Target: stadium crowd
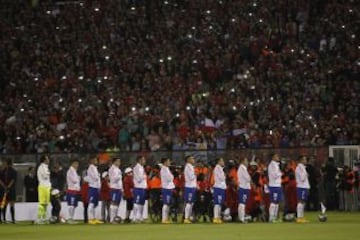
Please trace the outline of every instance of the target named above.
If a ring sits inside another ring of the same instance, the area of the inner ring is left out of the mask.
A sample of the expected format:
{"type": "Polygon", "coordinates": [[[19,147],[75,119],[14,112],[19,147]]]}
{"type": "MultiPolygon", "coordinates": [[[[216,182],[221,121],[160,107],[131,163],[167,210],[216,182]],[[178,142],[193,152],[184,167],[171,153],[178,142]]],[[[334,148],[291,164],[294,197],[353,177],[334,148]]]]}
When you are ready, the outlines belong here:
{"type": "Polygon", "coordinates": [[[182,150],[193,144],[199,149],[232,149],[270,147],[317,146],[332,144],[359,144],[359,63],[359,8],[356,0],[293,0],[249,1],[205,0],[201,1],[179,0],[149,1],[134,0],[60,1],[22,1],[14,0],[2,3],[0,22],[0,87],[0,152],[5,153],[34,153],[70,151],[97,151],[110,147],[127,151],[152,150],[182,150]]]}

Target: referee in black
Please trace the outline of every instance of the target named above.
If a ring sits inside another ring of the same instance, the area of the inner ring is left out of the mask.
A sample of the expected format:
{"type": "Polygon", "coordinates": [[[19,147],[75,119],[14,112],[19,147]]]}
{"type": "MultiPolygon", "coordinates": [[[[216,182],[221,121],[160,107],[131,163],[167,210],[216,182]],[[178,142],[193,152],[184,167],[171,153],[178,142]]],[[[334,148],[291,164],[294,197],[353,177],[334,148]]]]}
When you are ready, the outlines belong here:
{"type": "Polygon", "coordinates": [[[17,173],[15,169],[13,168],[13,164],[12,159],[5,159],[7,160],[3,161],[3,166],[0,171],[0,223],[6,223],[6,213],[8,203],[10,206],[10,210],[12,221],[15,225],[15,211],[14,206],[16,199],[16,183],[17,173]]]}

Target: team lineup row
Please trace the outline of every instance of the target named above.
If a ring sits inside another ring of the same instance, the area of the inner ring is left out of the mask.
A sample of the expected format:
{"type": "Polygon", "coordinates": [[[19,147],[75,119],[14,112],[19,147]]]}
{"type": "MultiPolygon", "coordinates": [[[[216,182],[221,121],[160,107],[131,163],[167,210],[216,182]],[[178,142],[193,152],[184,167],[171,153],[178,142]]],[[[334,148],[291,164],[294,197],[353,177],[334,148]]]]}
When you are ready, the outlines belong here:
{"type": "MultiPolygon", "coordinates": [[[[273,154],[270,162],[267,168],[267,182],[263,187],[263,191],[269,195],[270,203],[268,213],[268,221],[274,223],[282,220],[278,218],[279,204],[282,199],[282,172],[280,168],[280,158],[278,154],[273,154]]],[[[146,192],[148,187],[147,176],[144,166],[146,161],[143,156],[139,156],[133,169],[129,168],[125,170],[126,175],[132,171],[133,179],[133,187],[132,191],[133,197],[133,222],[142,222],[144,207],[146,199],[146,192]]],[[[196,192],[199,187],[194,165],[196,161],[192,155],[185,158],[185,165],[183,173],[184,183],[183,198],[184,196],[184,218],[183,222],[187,224],[192,223],[193,209],[194,203],[196,199],[196,192]]],[[[222,208],[225,198],[225,191],[227,187],[226,176],[224,170],[225,161],[221,158],[218,158],[212,172],[211,182],[213,201],[213,223],[222,223],[222,208]]],[[[83,180],[88,183],[89,187],[88,192],[88,208],[89,224],[100,224],[104,222],[95,218],[95,210],[98,205],[101,185],[101,177],[97,165],[97,158],[94,157],[89,160],[89,165],[86,171],[86,175],[83,180]]],[[[109,210],[110,222],[115,223],[119,217],[117,216],[120,203],[124,190],[122,172],[120,169],[121,161],[119,158],[114,158],[108,172],[111,204],[109,210]]],[[[163,158],[160,165],[161,197],[162,201],[161,222],[165,224],[170,223],[169,216],[170,207],[175,187],[174,180],[174,175],[170,169],[171,161],[169,158],[163,158]]],[[[248,160],[244,158],[240,160],[237,170],[236,180],[238,199],[238,220],[243,223],[247,223],[246,214],[246,206],[253,183],[248,170],[248,160]]],[[[49,158],[45,156],[41,158],[41,163],[38,168],[37,173],[39,184],[38,189],[39,199],[38,218],[36,223],[40,224],[46,222],[46,208],[50,201],[50,193],[51,187],[49,165],[49,158]]],[[[305,165],[307,160],[305,156],[300,156],[295,169],[295,175],[297,194],[296,222],[301,223],[308,222],[304,217],[304,209],[310,187],[307,173],[305,165]]],[[[68,223],[74,223],[74,213],[78,203],[78,198],[81,188],[81,178],[78,174],[79,161],[73,160],[66,176],[67,185],[66,198],[68,206],[68,212],[69,216],[68,223]]],[[[323,214],[326,207],[322,206],[323,214]]]]}

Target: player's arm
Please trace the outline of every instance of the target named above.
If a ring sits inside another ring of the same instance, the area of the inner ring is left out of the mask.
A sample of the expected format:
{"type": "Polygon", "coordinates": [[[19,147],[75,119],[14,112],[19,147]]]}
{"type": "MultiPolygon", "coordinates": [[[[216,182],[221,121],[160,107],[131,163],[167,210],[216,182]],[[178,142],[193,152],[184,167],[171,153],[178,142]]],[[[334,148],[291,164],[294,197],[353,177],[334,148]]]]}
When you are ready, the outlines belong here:
{"type": "Polygon", "coordinates": [[[100,180],[98,172],[95,167],[90,167],[88,172],[88,176],[91,180],[95,182],[100,180]]]}
{"type": "Polygon", "coordinates": [[[133,176],[136,182],[140,183],[145,180],[145,176],[143,172],[139,167],[135,167],[133,170],[134,173],[133,176]]]}

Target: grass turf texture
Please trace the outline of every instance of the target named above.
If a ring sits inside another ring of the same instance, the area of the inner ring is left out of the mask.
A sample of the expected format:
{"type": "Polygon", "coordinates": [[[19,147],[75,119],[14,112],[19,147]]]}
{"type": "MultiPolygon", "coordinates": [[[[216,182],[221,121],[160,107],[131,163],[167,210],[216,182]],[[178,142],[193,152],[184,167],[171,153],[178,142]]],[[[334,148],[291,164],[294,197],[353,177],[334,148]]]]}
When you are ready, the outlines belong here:
{"type": "Polygon", "coordinates": [[[4,224],[0,225],[0,240],[60,240],[66,239],[77,240],[110,240],[114,239],[139,240],[149,240],[153,239],[160,240],[164,239],[169,240],[182,240],[186,239],[207,240],[217,239],[220,240],[228,239],[245,240],[263,240],[282,239],[301,240],[305,239],[318,240],[328,240],[335,239],[337,240],[358,239],[360,231],[360,213],[328,213],[328,221],[324,223],[319,222],[315,213],[307,213],[306,216],[311,222],[306,224],[288,223],[268,224],[270,223],[252,223],[248,224],[230,223],[218,225],[212,224],[179,224],[165,225],[157,224],[95,225],[96,226],[82,224],[74,225],[67,225],[63,224],[55,225],[31,225],[27,223],[20,223],[15,225],[9,224],[4,224]]]}

